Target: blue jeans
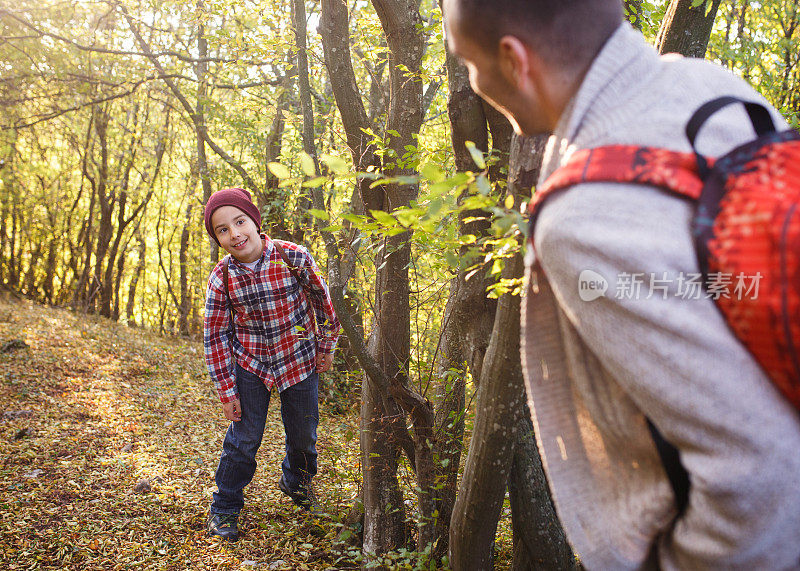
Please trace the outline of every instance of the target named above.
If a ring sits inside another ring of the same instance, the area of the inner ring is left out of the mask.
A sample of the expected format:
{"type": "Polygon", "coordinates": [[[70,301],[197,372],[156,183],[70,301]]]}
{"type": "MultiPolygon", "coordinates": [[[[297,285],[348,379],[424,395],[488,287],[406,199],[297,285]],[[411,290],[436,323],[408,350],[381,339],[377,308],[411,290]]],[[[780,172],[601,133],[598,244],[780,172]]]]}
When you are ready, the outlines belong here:
{"type": "MultiPolygon", "coordinates": [[[[223,450],[215,478],[218,489],[214,494],[210,512],[223,514],[238,514],[244,504],[243,489],[252,479],[256,469],[256,454],[262,441],[270,398],[270,392],[260,378],[236,365],[236,379],[241,407],[241,420],[230,424],[223,443],[223,450]]],[[[283,477],[289,489],[293,491],[307,487],[317,471],[317,457],[316,444],[318,420],[318,375],[315,371],[305,379],[280,393],[281,413],[285,434],[285,456],[282,463],[283,477]]]]}

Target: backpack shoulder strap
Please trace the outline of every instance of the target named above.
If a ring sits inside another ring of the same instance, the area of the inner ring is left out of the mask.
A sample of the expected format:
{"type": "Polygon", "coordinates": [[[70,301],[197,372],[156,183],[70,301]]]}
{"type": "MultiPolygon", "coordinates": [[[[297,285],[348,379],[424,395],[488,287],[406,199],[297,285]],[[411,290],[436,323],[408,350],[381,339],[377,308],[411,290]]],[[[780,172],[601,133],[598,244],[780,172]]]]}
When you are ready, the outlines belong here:
{"type": "Polygon", "coordinates": [[[530,203],[528,209],[533,224],[543,201],[552,193],[574,185],[589,182],[613,182],[638,184],[654,186],[694,200],[699,198],[703,185],[698,173],[696,158],[694,153],[685,153],[658,148],[629,145],[611,145],[577,151],[566,164],[558,169],[536,190],[530,203]]]}
{"type": "Polygon", "coordinates": [[[226,259],[222,265],[223,284],[225,293],[229,308],[231,308],[231,301],[229,291],[229,259],[230,258],[226,259]]]}
{"type": "Polygon", "coordinates": [[[299,270],[296,266],[291,263],[285,250],[277,241],[273,241],[273,244],[277,251],[280,256],[290,272],[301,285],[301,287],[304,283],[300,276],[299,270]]]}
{"type": "Polygon", "coordinates": [[[222,265],[223,285],[227,302],[230,321],[230,326],[234,336],[235,336],[234,311],[230,296],[229,285],[229,271],[230,257],[226,257],[222,265]]]}
{"type": "MultiPolygon", "coordinates": [[[[309,295],[310,289],[300,275],[300,270],[291,263],[284,249],[277,241],[272,241],[275,248],[290,272],[299,284],[307,300],[309,300],[309,295]]],[[[318,329],[317,325],[318,322],[313,309],[310,309],[309,313],[312,321],[312,328],[315,333],[318,329]]]]}

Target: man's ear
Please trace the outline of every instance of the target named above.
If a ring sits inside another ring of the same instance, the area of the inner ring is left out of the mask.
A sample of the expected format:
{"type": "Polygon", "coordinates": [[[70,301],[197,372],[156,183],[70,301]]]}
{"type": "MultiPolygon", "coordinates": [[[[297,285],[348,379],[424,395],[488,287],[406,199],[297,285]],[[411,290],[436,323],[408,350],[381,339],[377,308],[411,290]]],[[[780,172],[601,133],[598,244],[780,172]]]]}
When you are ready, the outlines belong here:
{"type": "Polygon", "coordinates": [[[532,55],[528,47],[516,36],[506,35],[499,40],[498,53],[498,61],[501,73],[505,76],[506,80],[519,88],[523,85],[520,84],[528,79],[533,64],[532,55]]]}

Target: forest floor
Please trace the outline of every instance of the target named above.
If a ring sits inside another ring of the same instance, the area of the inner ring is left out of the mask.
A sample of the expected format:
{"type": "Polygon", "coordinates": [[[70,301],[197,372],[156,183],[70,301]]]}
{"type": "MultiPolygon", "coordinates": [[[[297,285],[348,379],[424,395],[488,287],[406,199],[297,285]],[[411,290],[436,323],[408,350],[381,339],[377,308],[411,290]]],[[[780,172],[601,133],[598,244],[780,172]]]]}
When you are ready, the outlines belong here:
{"type": "Polygon", "coordinates": [[[202,343],[165,337],[105,320],[0,296],[0,559],[3,569],[300,569],[321,570],[358,568],[360,552],[335,543],[344,519],[359,491],[360,477],[357,410],[338,414],[322,408],[319,432],[320,472],[314,482],[317,493],[329,514],[316,519],[295,507],[277,488],[284,437],[278,406],[271,406],[256,476],[246,491],[246,506],[239,521],[243,539],[233,545],[206,536],[205,525],[222,440],[227,424],[203,363],[202,343]]]}

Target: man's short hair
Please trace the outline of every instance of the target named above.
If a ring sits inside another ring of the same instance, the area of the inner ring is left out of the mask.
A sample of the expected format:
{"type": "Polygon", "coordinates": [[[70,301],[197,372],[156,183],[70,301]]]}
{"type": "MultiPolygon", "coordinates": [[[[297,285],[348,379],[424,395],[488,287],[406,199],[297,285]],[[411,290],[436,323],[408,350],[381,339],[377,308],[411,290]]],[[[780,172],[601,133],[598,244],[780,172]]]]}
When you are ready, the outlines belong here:
{"type": "Polygon", "coordinates": [[[582,61],[596,52],[598,38],[605,40],[621,21],[623,15],[621,0],[453,0],[458,6],[460,28],[488,51],[496,50],[499,40],[506,35],[516,36],[536,51],[556,62],[568,64],[582,61]]]}

